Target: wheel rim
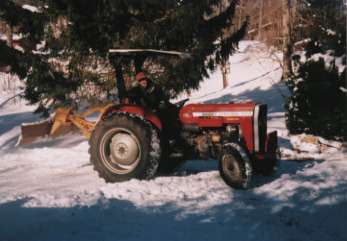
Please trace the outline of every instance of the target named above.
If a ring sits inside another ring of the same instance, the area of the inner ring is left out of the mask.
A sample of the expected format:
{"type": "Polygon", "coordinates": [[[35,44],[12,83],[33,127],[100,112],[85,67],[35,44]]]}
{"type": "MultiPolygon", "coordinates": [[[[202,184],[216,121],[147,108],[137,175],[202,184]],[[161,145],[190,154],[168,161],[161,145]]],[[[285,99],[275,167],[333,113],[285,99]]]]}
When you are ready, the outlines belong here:
{"type": "Polygon", "coordinates": [[[240,166],[238,165],[236,160],[230,155],[224,155],[222,161],[222,167],[225,175],[226,175],[233,181],[237,181],[241,175],[241,173],[240,166]]]}
{"type": "Polygon", "coordinates": [[[100,145],[100,149],[101,158],[103,163],[107,168],[107,169],[116,174],[125,174],[129,173],[135,169],[140,161],[141,157],[141,147],[138,139],[130,130],[122,128],[114,128],[107,131],[101,140],[100,145]]]}

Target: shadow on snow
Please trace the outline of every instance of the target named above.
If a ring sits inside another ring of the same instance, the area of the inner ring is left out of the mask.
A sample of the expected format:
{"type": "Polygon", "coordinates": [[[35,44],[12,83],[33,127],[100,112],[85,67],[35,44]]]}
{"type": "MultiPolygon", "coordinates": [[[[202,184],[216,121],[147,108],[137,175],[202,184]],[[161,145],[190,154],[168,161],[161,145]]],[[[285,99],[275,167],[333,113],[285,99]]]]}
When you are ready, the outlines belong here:
{"type": "MultiPolygon", "coordinates": [[[[160,206],[138,207],[126,200],[100,198],[97,203],[91,206],[78,206],[66,208],[24,207],[30,199],[17,200],[0,205],[0,240],[8,241],[33,240],[94,240],[204,240],[277,240],[311,240],[338,241],[346,240],[347,236],[345,231],[346,219],[340,210],[346,210],[345,194],[347,190],[347,182],[339,183],[335,188],[320,188],[318,196],[312,189],[303,186],[290,191],[287,198],[279,197],[251,189],[246,191],[230,190],[230,201],[224,204],[220,204],[204,209],[195,211],[195,203],[183,208],[176,203],[167,203],[160,206]],[[332,197],[337,197],[328,203],[323,201],[332,197]]],[[[324,180],[324,174],[317,176],[305,176],[293,166],[290,170],[298,175],[293,176],[293,180],[302,181],[313,180],[318,185],[324,180]]],[[[304,168],[304,163],[299,167],[304,168]]]]}

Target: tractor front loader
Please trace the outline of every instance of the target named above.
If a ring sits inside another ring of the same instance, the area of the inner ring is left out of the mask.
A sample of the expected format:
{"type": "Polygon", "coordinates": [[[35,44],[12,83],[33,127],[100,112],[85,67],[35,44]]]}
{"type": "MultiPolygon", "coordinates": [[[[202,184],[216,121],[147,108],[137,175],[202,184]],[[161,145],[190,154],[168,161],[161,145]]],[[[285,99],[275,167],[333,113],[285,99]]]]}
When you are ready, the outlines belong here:
{"type": "Polygon", "coordinates": [[[88,139],[89,139],[92,132],[99,119],[113,104],[107,104],[103,106],[97,106],[89,108],[85,111],[81,113],[76,112],[71,108],[58,108],[55,112],[52,117],[46,120],[40,122],[32,123],[26,123],[21,125],[21,135],[19,141],[19,145],[26,145],[32,143],[38,139],[46,137],[56,138],[57,137],[78,130],[88,139]],[[98,117],[93,121],[88,120],[87,117],[88,117],[95,113],[99,113],[98,117]]]}

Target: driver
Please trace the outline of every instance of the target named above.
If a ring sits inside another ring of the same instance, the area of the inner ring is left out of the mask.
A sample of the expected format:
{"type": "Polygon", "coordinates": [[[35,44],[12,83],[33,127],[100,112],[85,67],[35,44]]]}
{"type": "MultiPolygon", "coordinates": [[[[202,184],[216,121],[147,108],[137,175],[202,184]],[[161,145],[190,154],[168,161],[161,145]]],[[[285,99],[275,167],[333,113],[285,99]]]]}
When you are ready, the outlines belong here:
{"type": "Polygon", "coordinates": [[[148,110],[155,111],[162,123],[163,129],[162,136],[166,139],[170,139],[177,138],[177,135],[179,127],[178,114],[179,110],[177,106],[169,102],[169,98],[165,95],[158,85],[154,84],[151,80],[146,77],[143,72],[136,73],[136,78],[138,85],[129,90],[129,94],[135,102],[143,107],[148,110]]]}
{"type": "Polygon", "coordinates": [[[168,99],[164,94],[162,90],[149,79],[147,78],[143,72],[140,72],[136,74],[136,79],[138,83],[138,85],[129,91],[131,96],[134,97],[136,102],[142,106],[149,109],[154,110],[163,109],[168,103],[168,99]]]}

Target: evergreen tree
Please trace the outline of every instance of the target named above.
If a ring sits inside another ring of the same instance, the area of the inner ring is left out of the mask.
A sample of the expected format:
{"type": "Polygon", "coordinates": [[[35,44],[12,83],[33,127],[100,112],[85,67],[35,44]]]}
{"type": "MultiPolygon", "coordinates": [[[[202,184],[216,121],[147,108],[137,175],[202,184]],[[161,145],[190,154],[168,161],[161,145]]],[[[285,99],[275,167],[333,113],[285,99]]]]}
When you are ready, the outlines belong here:
{"type": "MultiPolygon", "coordinates": [[[[245,22],[242,27],[221,38],[226,29],[230,29],[237,1],[213,0],[176,0],[171,1],[149,0],[96,0],[92,1],[74,0],[44,0],[35,2],[41,13],[30,13],[30,17],[41,16],[40,24],[31,25],[34,29],[25,30],[31,38],[38,43],[44,39],[44,47],[34,53],[30,50],[26,50],[24,54],[28,56],[25,62],[26,70],[26,97],[34,103],[50,99],[60,102],[71,99],[72,93],[76,93],[77,89],[91,80],[101,86],[110,86],[93,69],[104,68],[108,70],[112,67],[109,62],[108,49],[134,48],[149,48],[167,50],[174,50],[192,53],[192,58],[155,57],[141,58],[137,59],[137,66],[141,66],[153,80],[161,84],[166,92],[176,94],[186,89],[197,88],[202,78],[207,76],[209,70],[213,70],[234,51],[238,41],[244,36],[247,23],[245,22]],[[215,12],[219,8],[223,10],[215,12]]],[[[14,26],[21,25],[27,27],[25,21],[10,22],[13,16],[12,9],[16,9],[18,18],[21,19],[23,9],[16,5],[15,1],[5,0],[0,17],[14,26]]],[[[129,65],[125,69],[131,69],[131,63],[124,62],[129,65]]]]}
{"type": "Polygon", "coordinates": [[[307,42],[305,48],[306,56],[309,57],[313,54],[318,53],[323,53],[329,50],[334,50],[333,56],[343,56],[346,52],[346,7],[341,0],[299,0],[298,16],[298,21],[295,25],[294,31],[296,36],[295,35],[297,41],[304,39],[307,42]]]}
{"type": "MultiPolygon", "coordinates": [[[[19,4],[20,1],[14,1],[6,0],[0,2],[0,18],[6,22],[16,33],[24,36],[20,41],[21,50],[7,46],[5,42],[0,41],[0,48],[1,52],[0,65],[9,65],[11,68],[11,72],[26,80],[25,97],[32,103],[43,102],[47,102],[52,99],[55,100],[64,100],[66,95],[76,86],[70,85],[69,79],[63,77],[63,74],[53,68],[50,62],[51,54],[42,54],[37,52],[37,44],[41,43],[45,38],[45,30],[49,20],[48,15],[42,12],[31,11],[22,7],[19,4]]],[[[43,9],[43,1],[32,1],[36,3],[39,8],[43,9]]],[[[31,3],[29,0],[25,3],[31,3]]]]}
{"type": "Polygon", "coordinates": [[[13,1],[4,0],[0,2],[0,20],[4,21],[11,28],[16,28],[16,31],[24,36],[22,40],[22,45],[25,49],[26,54],[18,50],[11,48],[13,46],[8,46],[5,41],[0,41],[0,66],[10,65],[12,73],[17,73],[21,78],[26,77],[28,71],[30,66],[30,60],[32,56],[30,53],[34,48],[33,47],[37,43],[43,38],[43,26],[45,21],[43,15],[39,13],[34,13],[19,6],[13,1]]]}
{"type": "Polygon", "coordinates": [[[292,94],[287,103],[287,126],[291,133],[300,133],[305,132],[320,135],[329,138],[339,139],[347,137],[347,107],[346,102],[347,94],[343,91],[346,87],[346,54],[346,38],[345,7],[341,1],[337,0],[307,0],[302,2],[300,10],[301,19],[302,23],[297,25],[296,33],[307,41],[304,54],[295,56],[293,58],[300,62],[297,74],[287,83],[292,94]]]}

